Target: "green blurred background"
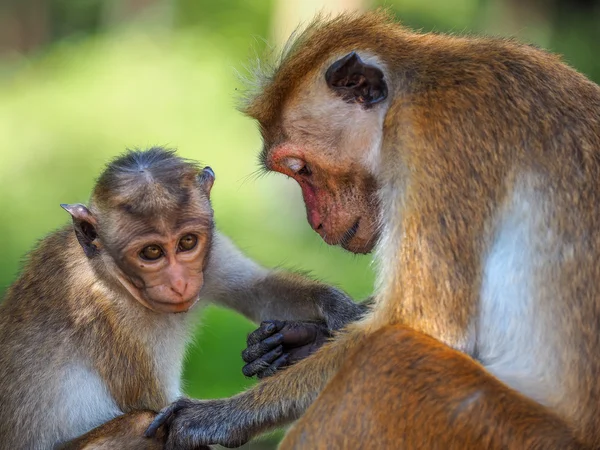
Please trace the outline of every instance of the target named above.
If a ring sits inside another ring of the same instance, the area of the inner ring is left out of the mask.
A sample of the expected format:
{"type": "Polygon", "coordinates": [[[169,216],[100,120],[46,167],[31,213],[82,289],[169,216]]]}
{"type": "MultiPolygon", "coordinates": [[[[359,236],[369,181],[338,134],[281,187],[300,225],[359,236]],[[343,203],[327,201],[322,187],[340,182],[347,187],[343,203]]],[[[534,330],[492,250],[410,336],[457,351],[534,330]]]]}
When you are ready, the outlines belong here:
{"type": "MultiPolygon", "coordinates": [[[[247,254],[266,265],[311,271],[316,277],[341,287],[359,300],[369,295],[374,280],[369,257],[356,257],[325,245],[308,227],[299,190],[293,182],[280,176],[255,177],[260,139],[254,123],[235,110],[237,92],[244,87],[237,74],[245,74],[249,62],[269,46],[279,46],[294,27],[320,10],[364,9],[382,5],[390,7],[405,24],[427,31],[472,32],[515,36],[563,54],[566,61],[596,81],[600,81],[600,58],[596,57],[600,38],[600,2],[592,0],[389,0],[384,2],[363,0],[292,1],[194,0],[0,0],[0,246],[0,295],[17,275],[21,258],[38,238],[67,222],[67,215],[58,205],[63,202],[86,202],[95,179],[106,161],[128,147],[163,145],[177,147],[182,155],[212,165],[218,177],[212,195],[218,224],[247,254]]],[[[189,352],[184,375],[187,395],[197,397],[230,396],[253,383],[242,376],[240,352],[253,325],[233,312],[211,307],[199,314],[197,337],[189,352]]],[[[273,447],[277,434],[249,447],[273,447]]]]}

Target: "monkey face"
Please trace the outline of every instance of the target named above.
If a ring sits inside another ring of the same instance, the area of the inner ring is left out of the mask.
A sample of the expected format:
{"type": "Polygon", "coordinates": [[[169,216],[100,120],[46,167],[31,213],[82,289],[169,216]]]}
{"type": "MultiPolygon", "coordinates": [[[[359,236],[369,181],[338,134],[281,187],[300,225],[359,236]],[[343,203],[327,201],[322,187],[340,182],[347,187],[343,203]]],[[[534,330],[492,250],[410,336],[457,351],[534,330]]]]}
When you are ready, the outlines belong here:
{"type": "Polygon", "coordinates": [[[113,282],[124,287],[136,300],[149,309],[163,313],[186,312],[197,302],[203,283],[203,273],[211,246],[214,223],[209,197],[215,176],[211,168],[206,166],[199,174],[195,165],[173,156],[171,152],[156,150],[143,153],[133,153],[120,163],[132,165],[136,170],[115,164],[102,175],[95,192],[91,210],[80,204],[62,205],[72,216],[76,237],[89,259],[105,264],[103,272],[111,276],[113,282]]]}
{"type": "Polygon", "coordinates": [[[308,222],[327,244],[341,246],[345,249],[354,253],[369,253],[377,241],[377,226],[378,212],[375,180],[367,171],[355,166],[345,167],[327,159],[318,157],[318,151],[303,151],[294,145],[284,144],[274,149],[268,161],[269,169],[289,176],[296,180],[301,188],[306,209],[308,222]]]}
{"type": "Polygon", "coordinates": [[[203,284],[203,272],[206,262],[210,245],[211,230],[203,220],[191,220],[181,227],[153,227],[155,231],[145,234],[129,243],[122,253],[123,256],[119,262],[122,273],[118,275],[119,280],[132,296],[145,306],[157,312],[166,313],[186,312],[196,303],[203,284]]]}
{"type": "MultiPolygon", "coordinates": [[[[175,313],[188,311],[197,301],[204,281],[203,276],[211,245],[214,223],[209,197],[215,176],[211,168],[206,166],[197,176],[191,176],[186,180],[178,179],[178,172],[174,172],[173,179],[151,187],[152,191],[135,202],[137,210],[131,208],[133,197],[113,208],[105,215],[104,226],[99,228],[100,240],[105,243],[103,257],[109,258],[116,263],[115,273],[118,280],[136,300],[149,309],[163,313],[175,313]],[[160,196],[159,187],[172,194],[160,196]],[[144,201],[151,204],[142,209],[144,201]]],[[[147,184],[141,184],[132,195],[140,197],[147,184]]]]}
{"type": "Polygon", "coordinates": [[[294,178],[301,187],[310,225],[329,245],[340,245],[353,253],[369,253],[378,239],[378,210],[376,177],[385,115],[388,107],[387,88],[383,73],[376,65],[364,63],[354,51],[340,59],[328,60],[320,69],[310,76],[281,104],[273,105],[274,109],[281,111],[279,117],[266,120],[257,115],[265,144],[262,160],[267,169],[279,172],[294,178]]]}

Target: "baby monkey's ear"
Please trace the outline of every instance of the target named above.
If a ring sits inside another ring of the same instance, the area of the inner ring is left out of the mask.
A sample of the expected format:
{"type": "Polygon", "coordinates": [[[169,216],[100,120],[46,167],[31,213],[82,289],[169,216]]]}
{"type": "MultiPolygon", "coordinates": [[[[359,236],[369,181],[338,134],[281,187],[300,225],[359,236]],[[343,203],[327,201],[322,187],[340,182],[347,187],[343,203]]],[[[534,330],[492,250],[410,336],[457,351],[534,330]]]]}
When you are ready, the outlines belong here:
{"type": "Polygon", "coordinates": [[[213,170],[207,165],[198,176],[198,178],[200,185],[205,191],[208,196],[215,181],[215,174],[213,170]]]}
{"type": "Polygon", "coordinates": [[[61,204],[60,206],[68,212],[72,217],[73,221],[73,225],[77,238],[87,257],[94,257],[99,252],[98,247],[94,242],[97,238],[97,230],[96,232],[97,223],[96,219],[86,206],[82,204],[61,204]]]}

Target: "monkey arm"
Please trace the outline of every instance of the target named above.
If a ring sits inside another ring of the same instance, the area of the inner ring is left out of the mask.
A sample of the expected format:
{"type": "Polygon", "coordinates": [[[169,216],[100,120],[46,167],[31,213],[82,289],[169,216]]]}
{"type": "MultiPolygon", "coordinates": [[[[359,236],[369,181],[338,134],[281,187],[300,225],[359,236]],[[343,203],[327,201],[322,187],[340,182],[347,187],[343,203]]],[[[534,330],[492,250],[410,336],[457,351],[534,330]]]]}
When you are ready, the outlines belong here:
{"type": "Polygon", "coordinates": [[[312,354],[331,336],[331,332],[363,316],[369,308],[372,298],[360,304],[355,303],[344,293],[334,288],[291,273],[266,269],[245,256],[227,237],[215,232],[209,264],[205,271],[205,283],[201,295],[229,308],[236,310],[255,322],[261,322],[260,327],[250,335],[242,357],[247,364],[242,369],[245,376],[263,378],[273,374],[279,369],[290,365],[312,354]]]}
{"type": "Polygon", "coordinates": [[[330,330],[337,330],[362,316],[367,306],[355,303],[343,292],[335,288],[292,273],[274,270],[267,270],[246,256],[227,238],[216,231],[209,262],[205,270],[205,283],[201,293],[201,297],[210,299],[216,303],[235,310],[257,323],[266,320],[301,320],[324,321],[330,330]]]}
{"type": "Polygon", "coordinates": [[[56,450],[96,450],[112,448],[120,448],[134,450],[159,450],[163,448],[165,438],[164,433],[159,432],[153,440],[143,439],[143,431],[151,422],[155,417],[157,413],[151,411],[139,410],[122,415],[99,426],[79,437],[59,446],[56,450]]]}
{"type": "Polygon", "coordinates": [[[369,443],[369,448],[430,449],[464,450],[469,449],[513,449],[580,450],[585,447],[575,440],[572,429],[557,416],[541,405],[507,387],[472,359],[429,336],[401,325],[385,326],[362,341],[358,347],[346,360],[309,409],[288,433],[279,448],[283,450],[300,449],[342,449],[363,447],[359,443],[369,443]],[[356,405],[369,405],[358,413],[356,405]]]}
{"type": "Polygon", "coordinates": [[[239,446],[254,436],[271,428],[285,424],[298,418],[314,400],[353,349],[362,341],[368,332],[364,324],[351,325],[334,340],[320,348],[316,353],[272,377],[268,378],[250,390],[228,399],[201,401],[181,399],[162,410],[146,432],[146,436],[152,437],[162,425],[166,425],[168,435],[166,449],[193,449],[200,445],[219,444],[229,447],[239,446]]]}
{"type": "Polygon", "coordinates": [[[318,396],[317,400],[294,427],[282,444],[282,449],[303,448],[351,448],[358,442],[369,442],[379,448],[446,448],[450,450],[483,448],[498,449],[509,447],[582,450],[586,448],[577,441],[570,427],[548,409],[504,385],[471,358],[425,334],[401,325],[386,326],[371,333],[363,324],[357,324],[309,358],[262,382],[254,388],[230,399],[199,401],[181,399],[161,411],[145,434],[151,437],[164,423],[168,434],[165,449],[193,449],[197,446],[217,443],[229,447],[239,446],[259,433],[298,418],[318,396]],[[357,405],[370,405],[359,414],[355,413],[357,405]]]}

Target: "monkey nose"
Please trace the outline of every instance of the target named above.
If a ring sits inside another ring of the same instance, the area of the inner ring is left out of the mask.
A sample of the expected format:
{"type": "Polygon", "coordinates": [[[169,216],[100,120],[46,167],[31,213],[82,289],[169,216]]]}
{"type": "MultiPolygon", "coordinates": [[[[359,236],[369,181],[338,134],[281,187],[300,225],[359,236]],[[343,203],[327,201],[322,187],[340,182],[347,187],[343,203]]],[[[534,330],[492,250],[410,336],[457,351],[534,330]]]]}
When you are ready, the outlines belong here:
{"type": "Polygon", "coordinates": [[[323,226],[321,218],[321,215],[315,210],[311,210],[308,215],[308,219],[309,223],[315,232],[319,233],[323,230],[323,226]]]}
{"type": "Polygon", "coordinates": [[[188,284],[186,280],[182,278],[183,279],[174,280],[171,284],[171,290],[180,296],[183,296],[186,291],[188,284]]]}

